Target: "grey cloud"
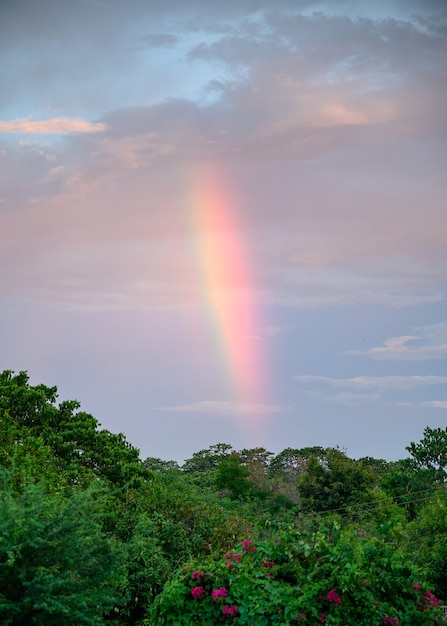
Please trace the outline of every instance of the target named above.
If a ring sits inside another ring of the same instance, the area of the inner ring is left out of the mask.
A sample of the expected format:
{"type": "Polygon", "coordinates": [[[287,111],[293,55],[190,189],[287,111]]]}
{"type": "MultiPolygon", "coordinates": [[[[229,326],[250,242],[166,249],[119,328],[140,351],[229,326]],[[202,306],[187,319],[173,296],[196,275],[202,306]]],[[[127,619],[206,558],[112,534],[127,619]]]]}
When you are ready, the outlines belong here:
{"type": "Polygon", "coordinates": [[[408,390],[431,385],[447,385],[447,377],[443,376],[418,375],[412,376],[361,376],[350,378],[336,378],[313,375],[299,375],[294,378],[299,382],[304,384],[323,383],[333,387],[343,387],[352,388],[360,390],[372,389],[385,390],[408,390]]]}
{"type": "Polygon", "coordinates": [[[158,410],[169,412],[203,413],[208,414],[241,416],[255,414],[273,414],[281,412],[283,408],[277,405],[265,405],[244,403],[240,403],[224,401],[200,401],[191,404],[166,407],[157,407],[158,410]]]}
{"type": "Polygon", "coordinates": [[[313,399],[319,400],[319,401],[351,406],[354,405],[369,404],[373,404],[380,400],[380,394],[376,393],[366,394],[345,391],[335,394],[324,394],[320,392],[312,391],[306,391],[305,394],[313,399]]]}
{"type": "Polygon", "coordinates": [[[168,33],[150,33],[141,37],[141,42],[150,47],[172,47],[176,45],[181,39],[179,36],[168,33]]]}

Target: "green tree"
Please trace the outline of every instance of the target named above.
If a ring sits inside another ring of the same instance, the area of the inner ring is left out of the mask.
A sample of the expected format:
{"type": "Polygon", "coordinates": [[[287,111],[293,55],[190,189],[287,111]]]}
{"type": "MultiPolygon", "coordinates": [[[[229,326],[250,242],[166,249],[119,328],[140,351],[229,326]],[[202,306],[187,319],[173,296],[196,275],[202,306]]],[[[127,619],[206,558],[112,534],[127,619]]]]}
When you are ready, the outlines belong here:
{"type": "Polygon", "coordinates": [[[402,544],[402,549],[409,559],[416,565],[422,576],[432,583],[436,592],[443,598],[447,600],[447,491],[443,488],[439,488],[431,496],[430,500],[422,506],[413,520],[406,528],[407,542],[402,544]]]}
{"type": "Polygon", "coordinates": [[[411,455],[414,467],[418,469],[427,470],[431,479],[441,484],[445,484],[447,477],[447,429],[438,428],[434,429],[427,427],[424,431],[424,435],[421,441],[418,443],[411,442],[407,449],[411,455]]]}
{"type": "Polygon", "coordinates": [[[403,459],[389,464],[388,470],[381,478],[379,484],[382,491],[392,498],[394,502],[404,510],[405,510],[408,520],[414,520],[419,510],[432,496],[433,492],[436,488],[436,483],[432,480],[433,476],[427,468],[415,468],[414,464],[411,459],[403,459]]]}
{"type": "MultiPolygon", "coordinates": [[[[115,434],[99,429],[99,422],[92,416],[80,410],[80,403],[76,401],[66,401],[56,404],[57,388],[43,385],[31,386],[26,371],[15,375],[10,371],[4,371],[0,376],[0,420],[3,431],[7,430],[11,452],[15,444],[33,441],[50,448],[53,457],[52,462],[63,475],[69,476],[74,484],[87,483],[93,476],[105,478],[115,485],[122,485],[139,477],[143,479],[150,478],[150,473],[144,467],[140,459],[138,449],[129,444],[123,434],[115,434]]],[[[3,460],[8,455],[4,449],[3,460]]]]}
{"type": "Polygon", "coordinates": [[[241,465],[247,467],[248,471],[248,476],[254,487],[259,492],[266,491],[270,491],[273,486],[269,478],[268,472],[270,460],[274,455],[262,447],[241,450],[238,454],[241,465]]]}
{"type": "Polygon", "coordinates": [[[312,456],[308,459],[306,471],[300,477],[298,481],[298,488],[300,493],[303,510],[323,511],[346,510],[354,505],[358,510],[358,505],[373,501],[374,474],[360,462],[349,458],[345,453],[337,449],[328,448],[325,453],[318,456],[312,456]]]}
{"type": "Polygon", "coordinates": [[[305,474],[307,470],[309,459],[314,458],[320,459],[324,462],[326,452],[324,448],[317,446],[298,449],[287,448],[273,458],[269,464],[269,476],[278,482],[276,488],[280,491],[296,504],[300,504],[300,494],[298,488],[298,482],[301,476],[305,474]]]}
{"type": "Polygon", "coordinates": [[[227,492],[232,499],[242,498],[248,495],[252,488],[252,484],[249,480],[249,471],[247,467],[241,464],[238,453],[234,452],[227,457],[220,460],[217,468],[215,480],[216,487],[227,492]]]}
{"type": "Polygon", "coordinates": [[[91,626],[102,624],[104,615],[121,601],[115,590],[114,580],[119,570],[119,557],[114,542],[105,536],[102,529],[100,507],[101,494],[97,488],[86,491],[76,489],[70,497],[48,493],[42,485],[35,483],[24,484],[20,494],[15,493],[14,480],[9,472],[2,471],[0,478],[0,585],[0,622],[5,625],[38,626],[80,625],[91,626]]]}
{"type": "Polygon", "coordinates": [[[182,468],[186,472],[201,472],[215,470],[221,460],[228,457],[232,450],[232,446],[225,443],[219,443],[211,446],[207,449],[201,450],[193,454],[191,458],[186,460],[182,468]]]}

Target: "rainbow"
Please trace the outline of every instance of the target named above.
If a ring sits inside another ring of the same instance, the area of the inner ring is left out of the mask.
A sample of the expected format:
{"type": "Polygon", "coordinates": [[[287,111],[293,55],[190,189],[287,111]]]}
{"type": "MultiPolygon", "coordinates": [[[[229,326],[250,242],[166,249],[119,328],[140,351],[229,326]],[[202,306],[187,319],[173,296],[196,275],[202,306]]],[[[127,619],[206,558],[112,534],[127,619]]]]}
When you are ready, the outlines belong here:
{"type": "Polygon", "coordinates": [[[208,168],[201,168],[192,189],[191,199],[192,226],[194,237],[194,247],[203,301],[211,315],[211,324],[218,343],[217,347],[222,379],[227,382],[227,392],[232,401],[254,406],[263,405],[267,387],[261,331],[263,327],[259,307],[254,300],[253,289],[254,284],[252,267],[244,238],[244,225],[237,213],[237,204],[229,192],[229,186],[225,183],[222,172],[217,176],[208,168]]]}

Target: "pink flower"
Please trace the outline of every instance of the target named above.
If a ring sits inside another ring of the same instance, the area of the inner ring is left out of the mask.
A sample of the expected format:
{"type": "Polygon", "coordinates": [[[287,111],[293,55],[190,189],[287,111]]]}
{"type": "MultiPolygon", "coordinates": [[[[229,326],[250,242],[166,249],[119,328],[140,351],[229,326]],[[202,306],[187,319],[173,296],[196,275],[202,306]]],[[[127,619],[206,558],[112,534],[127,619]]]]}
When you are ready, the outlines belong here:
{"type": "Polygon", "coordinates": [[[227,566],[228,564],[228,562],[234,559],[234,561],[239,562],[240,562],[241,558],[241,555],[237,553],[229,552],[224,555],[224,556],[227,561],[226,562],[227,566]]]}
{"type": "Polygon", "coordinates": [[[242,547],[245,553],[253,552],[256,552],[256,548],[253,543],[253,542],[248,540],[244,540],[242,543],[242,547]]]}
{"type": "Polygon", "coordinates": [[[229,567],[234,567],[234,563],[231,561],[225,561],[225,565],[227,565],[229,567]]]}
{"type": "Polygon", "coordinates": [[[191,577],[193,581],[201,581],[204,576],[204,572],[201,570],[197,570],[193,572],[191,577]]]}
{"type": "Polygon", "coordinates": [[[223,615],[230,617],[233,617],[237,615],[238,611],[237,607],[234,605],[225,605],[222,610],[223,615]]]}
{"type": "Polygon", "coordinates": [[[227,590],[224,586],[220,588],[212,591],[212,600],[217,601],[221,598],[226,598],[228,594],[227,590]]]}
{"type": "Polygon", "coordinates": [[[321,624],[325,624],[326,622],[326,613],[325,615],[324,613],[320,615],[320,620],[319,620],[321,624]]]}
{"type": "Polygon", "coordinates": [[[424,595],[420,599],[420,603],[418,607],[419,610],[424,611],[430,606],[438,606],[439,604],[439,599],[437,599],[431,591],[427,590],[424,595]]]}
{"type": "Polygon", "coordinates": [[[399,620],[397,617],[392,618],[386,615],[382,618],[381,625],[382,626],[395,626],[395,624],[398,624],[399,620]]]}
{"type": "Polygon", "coordinates": [[[331,589],[327,594],[327,599],[328,601],[336,604],[340,604],[341,603],[341,599],[339,597],[337,593],[334,589],[331,589]]]}
{"type": "Polygon", "coordinates": [[[416,590],[420,590],[421,588],[421,587],[418,583],[414,583],[412,586],[412,588],[416,590]]]}
{"type": "Polygon", "coordinates": [[[206,593],[204,588],[199,586],[198,586],[191,589],[191,593],[195,601],[196,600],[202,600],[205,596],[206,593]]]}

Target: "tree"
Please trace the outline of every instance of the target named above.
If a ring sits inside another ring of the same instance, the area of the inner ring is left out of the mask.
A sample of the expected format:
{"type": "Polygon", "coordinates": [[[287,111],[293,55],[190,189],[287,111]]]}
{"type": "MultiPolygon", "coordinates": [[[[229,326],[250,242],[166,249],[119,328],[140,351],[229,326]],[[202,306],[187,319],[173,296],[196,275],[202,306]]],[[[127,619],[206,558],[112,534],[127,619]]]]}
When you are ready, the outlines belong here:
{"type": "Polygon", "coordinates": [[[338,449],[328,448],[325,453],[318,456],[311,456],[308,461],[306,471],[299,477],[298,484],[303,509],[309,509],[315,511],[339,510],[365,503],[373,498],[372,487],[374,483],[374,475],[369,469],[364,467],[361,462],[350,459],[345,453],[338,449]]]}
{"type": "Polygon", "coordinates": [[[149,470],[158,472],[163,471],[170,471],[168,470],[180,471],[179,464],[175,461],[171,460],[167,461],[161,459],[157,457],[147,457],[143,462],[144,467],[149,470]]]}
{"type": "Polygon", "coordinates": [[[218,464],[215,480],[216,488],[227,491],[232,499],[241,498],[248,495],[251,490],[252,485],[248,479],[249,471],[247,467],[241,464],[238,454],[234,452],[227,457],[222,459],[218,464]]]}
{"type": "Polygon", "coordinates": [[[407,556],[434,586],[435,591],[445,599],[447,595],[447,491],[443,488],[438,488],[436,492],[432,494],[430,500],[424,504],[413,521],[406,526],[407,543],[402,547],[407,556]]]}
{"type": "Polygon", "coordinates": [[[56,404],[57,388],[43,385],[31,386],[26,371],[15,375],[9,370],[0,374],[0,420],[2,427],[8,434],[10,450],[17,444],[32,440],[50,448],[53,457],[52,462],[56,464],[60,472],[71,479],[75,484],[88,483],[92,476],[105,478],[115,485],[122,485],[131,480],[150,477],[150,472],[145,469],[139,455],[139,450],[130,444],[122,433],[114,434],[104,429],[99,429],[99,423],[93,416],[80,410],[80,404],[77,400],[63,402],[56,404]]]}
{"type": "Polygon", "coordinates": [[[411,459],[406,458],[395,462],[389,463],[388,470],[381,478],[379,484],[382,491],[392,498],[395,503],[405,511],[409,521],[416,517],[419,510],[431,496],[436,486],[432,479],[432,475],[427,468],[417,469],[411,459]]]}
{"type": "Polygon", "coordinates": [[[5,626],[57,626],[61,624],[76,626],[95,626],[103,623],[103,615],[121,601],[114,587],[114,579],[119,570],[119,559],[114,542],[106,537],[102,530],[98,503],[102,497],[97,488],[86,491],[77,490],[69,497],[47,493],[43,485],[36,483],[24,484],[20,494],[14,492],[14,480],[10,473],[3,471],[0,477],[0,538],[0,622],[5,626]]]}
{"type": "Polygon", "coordinates": [[[320,459],[324,465],[324,461],[326,452],[324,448],[316,446],[297,449],[287,448],[277,455],[269,464],[269,475],[278,482],[276,488],[280,489],[288,498],[296,504],[300,504],[300,495],[298,489],[298,482],[301,476],[305,474],[307,470],[309,459],[314,458],[320,459]]]}
{"type": "Polygon", "coordinates": [[[447,429],[426,427],[424,431],[424,436],[419,443],[411,442],[407,449],[410,453],[415,468],[428,470],[430,477],[435,481],[441,484],[445,483],[447,479],[447,429]]]}
{"type": "Polygon", "coordinates": [[[238,453],[239,458],[241,465],[247,467],[249,474],[248,476],[254,487],[259,492],[271,490],[271,481],[269,481],[268,469],[270,460],[274,455],[261,446],[257,448],[249,449],[244,449],[238,453]]]}
{"type": "Polygon", "coordinates": [[[186,472],[201,472],[215,470],[222,459],[228,457],[232,450],[232,446],[224,443],[219,443],[211,446],[207,449],[202,450],[193,454],[191,458],[186,460],[182,469],[186,472]]]}

